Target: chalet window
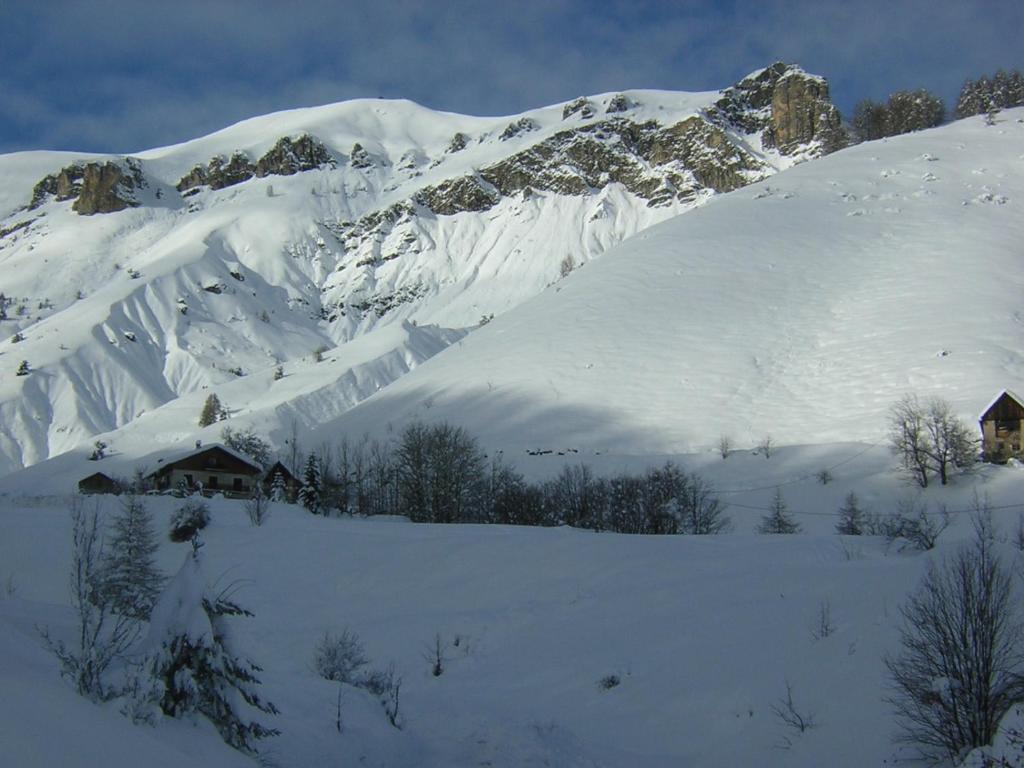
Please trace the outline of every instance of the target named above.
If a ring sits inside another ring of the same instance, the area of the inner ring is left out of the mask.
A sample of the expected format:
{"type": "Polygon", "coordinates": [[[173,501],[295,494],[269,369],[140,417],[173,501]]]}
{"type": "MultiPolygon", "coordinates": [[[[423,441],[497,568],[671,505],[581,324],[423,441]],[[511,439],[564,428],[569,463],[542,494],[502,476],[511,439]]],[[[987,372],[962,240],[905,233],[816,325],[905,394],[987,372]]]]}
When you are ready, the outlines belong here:
{"type": "Polygon", "coordinates": [[[215,475],[209,475],[207,486],[210,488],[218,488],[218,477],[215,475]]]}
{"type": "Polygon", "coordinates": [[[995,432],[997,436],[1004,437],[1011,433],[1019,431],[1020,423],[1019,419],[996,419],[995,424],[995,432]]]}
{"type": "Polygon", "coordinates": [[[233,491],[243,491],[243,482],[242,478],[237,477],[233,479],[233,491]]]}
{"type": "Polygon", "coordinates": [[[185,474],[185,476],[184,476],[186,484],[190,486],[194,485],[194,480],[192,475],[190,474],[185,474]]]}

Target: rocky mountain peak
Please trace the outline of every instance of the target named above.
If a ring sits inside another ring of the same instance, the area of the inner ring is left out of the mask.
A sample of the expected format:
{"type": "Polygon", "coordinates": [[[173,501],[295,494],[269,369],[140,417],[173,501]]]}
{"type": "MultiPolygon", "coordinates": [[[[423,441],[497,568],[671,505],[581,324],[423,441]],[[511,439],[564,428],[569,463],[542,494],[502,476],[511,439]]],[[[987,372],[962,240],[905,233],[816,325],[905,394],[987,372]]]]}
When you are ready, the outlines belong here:
{"type": "Polygon", "coordinates": [[[830,101],[828,83],[824,78],[806,73],[798,66],[777,62],[761,70],[752,73],[724,91],[711,117],[738,127],[748,133],[762,133],[765,147],[774,147],[783,155],[806,153],[816,156],[834,151],[847,144],[838,109],[830,101]]]}

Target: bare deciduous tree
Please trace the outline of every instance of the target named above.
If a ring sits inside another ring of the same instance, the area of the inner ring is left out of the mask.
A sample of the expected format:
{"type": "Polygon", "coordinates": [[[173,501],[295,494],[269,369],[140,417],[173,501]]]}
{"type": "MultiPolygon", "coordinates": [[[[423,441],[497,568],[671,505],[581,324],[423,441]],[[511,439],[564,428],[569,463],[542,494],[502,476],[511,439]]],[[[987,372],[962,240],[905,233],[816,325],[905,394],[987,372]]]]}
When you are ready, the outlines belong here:
{"type": "Polygon", "coordinates": [[[964,749],[989,744],[1001,719],[1011,705],[1024,695],[1024,628],[1014,594],[1011,570],[1000,559],[991,536],[991,524],[986,521],[986,510],[982,505],[976,520],[976,539],[942,564],[931,563],[922,584],[902,608],[901,653],[885,660],[894,691],[888,699],[895,711],[902,741],[914,745],[926,759],[956,759],[964,749]]]}
{"type": "Polygon", "coordinates": [[[941,484],[947,485],[951,468],[964,468],[973,463],[976,441],[969,427],[953,413],[950,404],[941,398],[933,397],[922,403],[915,394],[907,394],[891,407],[889,414],[889,436],[893,451],[899,455],[907,472],[923,488],[927,487],[931,473],[938,473],[941,484]]]}
{"type": "Polygon", "coordinates": [[[70,579],[71,600],[77,619],[75,643],[70,646],[52,636],[47,628],[40,629],[41,637],[60,662],[62,675],[73,682],[78,693],[93,700],[106,700],[112,695],[105,684],[104,676],[113,663],[122,657],[138,636],[139,624],[132,616],[116,613],[110,591],[101,589],[103,555],[102,535],[97,508],[86,510],[83,500],[76,498],[71,502],[72,534],[72,557],[70,579]]]}

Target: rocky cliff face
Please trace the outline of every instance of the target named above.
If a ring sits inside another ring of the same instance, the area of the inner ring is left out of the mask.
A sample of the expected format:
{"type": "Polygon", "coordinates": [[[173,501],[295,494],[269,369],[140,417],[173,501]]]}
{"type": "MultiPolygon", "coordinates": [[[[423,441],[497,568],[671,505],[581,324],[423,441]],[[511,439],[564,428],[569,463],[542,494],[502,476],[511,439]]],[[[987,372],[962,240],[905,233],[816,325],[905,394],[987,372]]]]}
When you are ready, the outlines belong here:
{"type": "Polygon", "coordinates": [[[222,156],[213,157],[206,166],[196,165],[176,183],[179,192],[186,193],[204,186],[216,190],[242,183],[252,178],[274,175],[286,176],[324,166],[335,166],[336,162],[322,142],[306,133],[294,138],[282,137],[254,164],[245,152],[237,151],[227,160],[222,156]]]}
{"type": "Polygon", "coordinates": [[[830,102],[827,80],[804,72],[798,67],[778,62],[745,78],[724,92],[711,116],[717,122],[736,126],[748,133],[761,133],[765,147],[777,148],[784,156],[803,152],[815,157],[844,147],[847,141],[838,109],[830,102]]]}
{"type": "Polygon", "coordinates": [[[109,161],[102,163],[95,162],[68,166],[56,173],[46,176],[35,185],[28,209],[36,209],[51,198],[60,201],[74,200],[71,208],[81,215],[115,212],[140,205],[134,194],[136,190],[146,185],[140,161],[133,158],[126,158],[120,163],[109,161]]]}

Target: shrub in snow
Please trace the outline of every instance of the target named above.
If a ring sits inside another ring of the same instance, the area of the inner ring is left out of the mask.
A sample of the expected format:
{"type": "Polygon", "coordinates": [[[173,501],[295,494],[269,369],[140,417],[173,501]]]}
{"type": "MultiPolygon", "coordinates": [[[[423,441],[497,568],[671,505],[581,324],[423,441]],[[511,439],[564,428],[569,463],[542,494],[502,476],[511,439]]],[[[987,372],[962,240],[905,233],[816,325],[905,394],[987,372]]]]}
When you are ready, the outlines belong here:
{"type": "Polygon", "coordinates": [[[181,569],[168,585],[154,606],[136,693],[142,704],[152,705],[165,715],[178,718],[191,714],[201,714],[214,725],[226,743],[242,751],[255,754],[255,741],[278,734],[255,719],[259,713],[276,714],[278,709],[257,693],[259,666],[238,651],[231,633],[230,617],[253,615],[222,592],[215,595],[207,590],[201,551],[197,546],[186,557],[181,569]]]}
{"type": "Polygon", "coordinates": [[[602,677],[598,682],[598,687],[602,690],[609,690],[620,685],[621,681],[620,676],[613,674],[602,677]]]}
{"type": "Polygon", "coordinates": [[[155,565],[154,556],[158,546],[152,518],[142,499],[132,494],[121,499],[120,509],[112,521],[112,532],[107,542],[101,570],[99,587],[114,611],[123,615],[140,619],[148,618],[162,586],[164,578],[155,565]]]}
{"type": "Polygon", "coordinates": [[[22,360],[19,365],[16,371],[16,376],[24,376],[28,375],[31,371],[29,364],[27,360],[22,360]]]}
{"type": "Polygon", "coordinates": [[[180,543],[194,540],[199,531],[208,525],[210,518],[209,508],[204,501],[189,498],[172,514],[169,534],[171,541],[180,543]]]}
{"type": "Polygon", "coordinates": [[[40,630],[42,638],[61,664],[61,674],[72,681],[78,693],[93,700],[107,700],[116,693],[108,688],[104,677],[112,665],[123,657],[138,635],[138,624],[129,615],[116,613],[110,593],[102,588],[103,544],[97,509],[86,510],[82,500],[77,498],[71,504],[72,530],[72,552],[70,581],[72,606],[76,615],[75,640],[69,645],[51,636],[48,629],[40,630]]]}
{"type": "Polygon", "coordinates": [[[792,686],[787,680],[785,684],[786,695],[770,707],[773,713],[785,727],[793,733],[785,734],[777,746],[788,750],[793,744],[793,736],[805,733],[808,730],[817,726],[815,715],[800,710],[794,701],[792,686]]]}
{"type": "Polygon", "coordinates": [[[1024,697],[1024,629],[1011,566],[1003,563],[993,539],[990,518],[984,506],[979,504],[974,540],[942,563],[930,562],[924,581],[901,609],[903,619],[899,653],[884,660],[895,692],[887,699],[895,710],[901,741],[915,746],[924,758],[937,761],[958,759],[966,749],[991,743],[999,722],[1014,702],[1024,697]]]}
{"type": "Polygon", "coordinates": [[[362,642],[356,634],[346,629],[339,634],[324,633],[314,650],[314,668],[319,675],[328,680],[355,685],[360,684],[359,671],[368,663],[362,642]]]}
{"type": "Polygon", "coordinates": [[[88,460],[98,461],[105,457],[108,445],[100,439],[94,442],[94,449],[90,455],[88,460]]]}
{"type": "Polygon", "coordinates": [[[270,506],[269,501],[264,494],[263,488],[261,482],[257,482],[254,487],[252,496],[244,502],[244,507],[247,515],[252,525],[258,527],[262,525],[270,515],[270,506]]]}

